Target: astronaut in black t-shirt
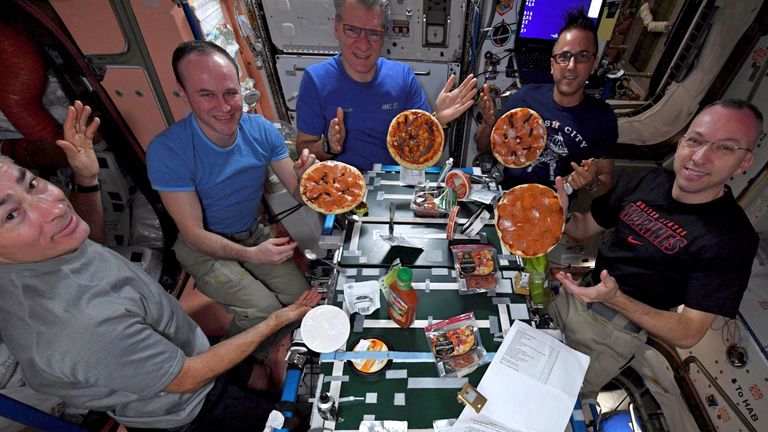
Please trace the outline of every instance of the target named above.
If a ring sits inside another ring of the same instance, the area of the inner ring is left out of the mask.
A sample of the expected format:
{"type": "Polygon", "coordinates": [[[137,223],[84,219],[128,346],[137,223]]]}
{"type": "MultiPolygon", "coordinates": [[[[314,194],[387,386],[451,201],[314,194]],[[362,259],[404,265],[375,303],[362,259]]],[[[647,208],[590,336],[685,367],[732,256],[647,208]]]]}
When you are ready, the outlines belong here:
{"type": "MultiPolygon", "coordinates": [[[[551,70],[554,84],[527,85],[511,96],[498,114],[503,114],[514,108],[525,107],[536,111],[542,118],[547,129],[546,147],[538,158],[529,166],[522,168],[505,168],[503,184],[505,189],[525,183],[537,183],[553,187],[556,176],[570,175],[567,181],[573,189],[586,189],[596,196],[606,192],[614,184],[613,169],[613,150],[618,138],[617,119],[611,107],[604,102],[585,95],[584,88],[589,77],[598,68],[596,25],[581,9],[568,14],[564,27],[560,31],[552,53],[551,70]],[[592,158],[597,162],[584,163],[592,158]]],[[[490,147],[490,135],[496,119],[495,103],[489,93],[489,87],[486,83],[478,100],[483,119],[476,135],[477,152],[487,151],[490,147]]]]}
{"type": "MultiPolygon", "coordinates": [[[[688,348],[696,344],[706,333],[716,316],[735,317],[748,282],[758,245],[757,234],[726,183],[732,176],[744,173],[753,161],[753,151],[761,134],[762,114],[752,105],[743,101],[730,99],[719,101],[707,107],[695,117],[684,136],[679,140],[674,159],[674,173],[656,168],[620,183],[608,193],[594,200],[589,213],[573,213],[564,231],[573,238],[584,239],[606,229],[614,228],[600,247],[590,282],[581,286],[568,274],[561,272],[555,275],[565,290],[551,305],[549,311],[564,332],[567,343],[592,358],[582,390],[582,397],[591,397],[621,370],[644,344],[646,332],[677,348],[688,348]]],[[[566,209],[568,204],[562,177],[556,179],[559,195],[566,209]]]]}

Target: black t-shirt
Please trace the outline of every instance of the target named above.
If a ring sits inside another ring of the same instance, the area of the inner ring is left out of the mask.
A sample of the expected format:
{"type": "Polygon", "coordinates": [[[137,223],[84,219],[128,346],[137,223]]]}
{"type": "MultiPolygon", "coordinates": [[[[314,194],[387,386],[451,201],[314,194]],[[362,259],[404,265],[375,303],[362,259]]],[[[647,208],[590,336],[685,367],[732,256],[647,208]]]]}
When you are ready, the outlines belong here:
{"type": "Polygon", "coordinates": [[[530,166],[522,168],[504,168],[504,189],[527,183],[536,183],[553,187],[555,176],[566,176],[573,171],[570,162],[580,163],[584,160],[592,158],[612,158],[618,135],[617,119],[612,109],[607,103],[586,95],[579,104],[573,107],[562,107],[553,100],[553,84],[539,85],[527,85],[511,96],[504,106],[500,114],[505,113],[514,108],[525,107],[535,111],[543,118],[547,131],[546,147],[543,152],[530,166]]]}
{"type": "Polygon", "coordinates": [[[758,247],[758,236],[743,210],[735,200],[728,187],[722,197],[710,202],[701,204],[686,204],[673,199],[671,193],[675,174],[661,169],[653,169],[619,184],[611,192],[596,199],[592,205],[592,214],[596,222],[604,228],[615,228],[600,247],[593,277],[598,281],[600,270],[607,269],[617,280],[623,293],[654,308],[668,310],[683,304],[687,307],[727,317],[735,317],[750,276],[752,264],[758,247]]]}

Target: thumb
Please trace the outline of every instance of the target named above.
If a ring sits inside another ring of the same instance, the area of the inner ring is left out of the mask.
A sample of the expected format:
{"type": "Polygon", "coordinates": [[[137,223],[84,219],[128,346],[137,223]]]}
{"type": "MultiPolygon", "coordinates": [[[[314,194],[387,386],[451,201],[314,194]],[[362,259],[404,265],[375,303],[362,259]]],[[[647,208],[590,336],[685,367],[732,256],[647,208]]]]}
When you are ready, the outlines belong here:
{"type": "Polygon", "coordinates": [[[339,107],[337,107],[336,113],[336,117],[339,121],[340,125],[339,124],[340,127],[343,126],[344,115],[344,111],[343,108],[339,107]]]}
{"type": "Polygon", "coordinates": [[[607,280],[608,278],[612,278],[611,277],[608,272],[607,269],[605,269],[601,271],[600,276],[601,282],[603,282],[607,280]]]}
{"type": "Polygon", "coordinates": [[[73,144],[68,141],[64,140],[56,140],[56,145],[60,147],[66,154],[76,154],[77,150],[73,144]]]}

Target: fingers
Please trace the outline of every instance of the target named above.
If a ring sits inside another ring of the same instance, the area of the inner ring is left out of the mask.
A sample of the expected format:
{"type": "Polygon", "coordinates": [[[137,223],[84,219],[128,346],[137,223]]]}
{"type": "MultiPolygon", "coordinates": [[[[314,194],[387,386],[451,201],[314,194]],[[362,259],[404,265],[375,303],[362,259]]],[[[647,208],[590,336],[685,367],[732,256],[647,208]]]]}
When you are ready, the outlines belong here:
{"type": "Polygon", "coordinates": [[[443,93],[447,93],[450,92],[454,85],[456,80],[456,76],[455,74],[451,74],[445,84],[442,90],[443,93]]]}
{"type": "Polygon", "coordinates": [[[100,124],[100,120],[99,117],[93,117],[93,118],[90,124],[85,131],[85,135],[88,139],[92,140],[95,135],[95,133],[98,128],[100,124]]]}
{"type": "Polygon", "coordinates": [[[63,140],[58,140],[54,143],[58,146],[63,150],[68,157],[73,154],[77,154],[78,152],[77,148],[71,143],[69,141],[63,140]]]}
{"type": "Polygon", "coordinates": [[[560,176],[555,177],[555,183],[557,191],[557,194],[564,211],[564,214],[568,214],[569,198],[567,193],[565,189],[565,180],[560,176]]]}
{"type": "Polygon", "coordinates": [[[477,90],[476,86],[477,82],[477,80],[472,73],[465,78],[465,80],[460,84],[459,89],[463,92],[469,90],[467,89],[472,89],[477,90]]]}
{"type": "Polygon", "coordinates": [[[306,291],[293,303],[298,304],[303,306],[314,307],[322,298],[322,294],[319,293],[315,287],[311,289],[306,291]]]}

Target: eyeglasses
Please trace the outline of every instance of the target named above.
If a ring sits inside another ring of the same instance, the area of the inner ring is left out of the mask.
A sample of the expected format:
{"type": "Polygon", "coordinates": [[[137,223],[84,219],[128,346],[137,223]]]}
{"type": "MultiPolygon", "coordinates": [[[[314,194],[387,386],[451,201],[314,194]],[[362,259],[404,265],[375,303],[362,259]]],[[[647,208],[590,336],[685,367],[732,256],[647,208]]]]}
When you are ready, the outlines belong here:
{"type": "Polygon", "coordinates": [[[577,64],[590,63],[595,58],[595,53],[588,51],[584,50],[576,53],[572,53],[568,51],[564,51],[559,53],[554,54],[550,57],[558,64],[563,65],[568,65],[573,57],[577,64]]]}
{"type": "Polygon", "coordinates": [[[706,146],[710,145],[711,150],[717,154],[723,156],[729,156],[734,154],[741,150],[752,152],[753,150],[749,148],[731,145],[729,144],[708,141],[693,137],[682,136],[680,143],[687,148],[697,150],[706,146]]]}
{"type": "Polygon", "coordinates": [[[339,20],[342,21],[342,25],[343,33],[348,37],[354,39],[358,39],[364,31],[367,38],[370,42],[378,42],[382,40],[384,36],[385,30],[362,28],[351,24],[347,24],[344,20],[339,17],[339,20]]]}

